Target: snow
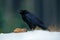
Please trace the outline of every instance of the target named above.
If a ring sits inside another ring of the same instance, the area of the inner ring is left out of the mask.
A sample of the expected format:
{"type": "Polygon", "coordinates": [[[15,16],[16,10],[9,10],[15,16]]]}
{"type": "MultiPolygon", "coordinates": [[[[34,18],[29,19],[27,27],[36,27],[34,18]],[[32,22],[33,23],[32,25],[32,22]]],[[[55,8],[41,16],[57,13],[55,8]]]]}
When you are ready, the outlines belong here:
{"type": "Polygon", "coordinates": [[[0,40],[60,40],[60,32],[52,32],[40,30],[33,30],[35,31],[31,31],[19,33],[1,33],[0,36],[0,40]]]}

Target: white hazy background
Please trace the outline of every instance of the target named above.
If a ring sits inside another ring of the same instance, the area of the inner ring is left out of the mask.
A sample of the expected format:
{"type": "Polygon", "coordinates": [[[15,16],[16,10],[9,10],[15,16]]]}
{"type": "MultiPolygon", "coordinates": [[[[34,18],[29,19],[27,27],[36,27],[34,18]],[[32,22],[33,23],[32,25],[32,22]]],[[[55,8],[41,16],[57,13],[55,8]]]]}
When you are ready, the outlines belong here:
{"type": "Polygon", "coordinates": [[[60,32],[52,32],[40,30],[33,30],[35,31],[31,31],[19,33],[1,33],[0,36],[0,40],[60,40],[60,32]]]}

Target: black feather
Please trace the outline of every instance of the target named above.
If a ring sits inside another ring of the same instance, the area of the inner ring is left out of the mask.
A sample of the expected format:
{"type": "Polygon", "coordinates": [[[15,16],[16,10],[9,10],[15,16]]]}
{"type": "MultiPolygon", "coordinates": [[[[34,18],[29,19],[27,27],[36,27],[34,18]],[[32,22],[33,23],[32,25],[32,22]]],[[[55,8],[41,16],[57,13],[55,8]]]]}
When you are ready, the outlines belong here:
{"type": "Polygon", "coordinates": [[[34,30],[36,26],[38,26],[44,30],[47,30],[47,28],[42,21],[37,18],[37,17],[26,10],[21,10],[20,13],[22,17],[22,18],[29,26],[32,31],[33,28],[34,30]]]}

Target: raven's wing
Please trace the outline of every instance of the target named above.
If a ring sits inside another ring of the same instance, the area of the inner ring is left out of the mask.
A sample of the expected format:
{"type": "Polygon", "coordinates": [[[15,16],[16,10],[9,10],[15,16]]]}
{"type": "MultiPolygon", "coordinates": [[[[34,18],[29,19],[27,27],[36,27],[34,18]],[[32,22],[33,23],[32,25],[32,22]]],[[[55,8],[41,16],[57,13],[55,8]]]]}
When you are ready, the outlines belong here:
{"type": "Polygon", "coordinates": [[[31,21],[29,22],[35,25],[39,26],[43,29],[47,29],[47,28],[42,21],[37,18],[37,17],[32,14],[29,13],[25,15],[28,21],[31,21]]]}
{"type": "Polygon", "coordinates": [[[22,15],[22,19],[29,25],[30,24],[32,24],[32,20],[31,19],[28,15],[24,14],[26,15],[22,15]]]}
{"type": "Polygon", "coordinates": [[[25,15],[28,21],[29,20],[30,21],[34,24],[45,24],[35,16],[33,14],[29,13],[25,15]]]}

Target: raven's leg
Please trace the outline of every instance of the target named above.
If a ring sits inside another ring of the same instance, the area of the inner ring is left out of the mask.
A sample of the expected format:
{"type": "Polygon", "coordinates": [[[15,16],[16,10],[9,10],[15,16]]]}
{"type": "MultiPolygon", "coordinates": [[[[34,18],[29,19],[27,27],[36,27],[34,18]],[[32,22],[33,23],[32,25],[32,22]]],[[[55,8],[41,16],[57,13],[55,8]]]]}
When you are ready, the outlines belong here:
{"type": "Polygon", "coordinates": [[[32,30],[35,30],[36,26],[35,27],[34,25],[32,30]]]}
{"type": "Polygon", "coordinates": [[[31,31],[32,29],[32,27],[29,23],[28,25],[29,27],[31,31]]]}
{"type": "Polygon", "coordinates": [[[30,31],[31,30],[33,30],[37,27],[35,25],[31,24],[29,24],[30,31]]]}

